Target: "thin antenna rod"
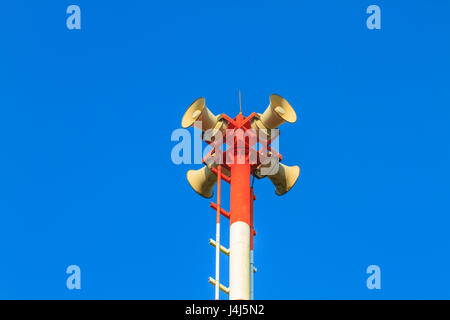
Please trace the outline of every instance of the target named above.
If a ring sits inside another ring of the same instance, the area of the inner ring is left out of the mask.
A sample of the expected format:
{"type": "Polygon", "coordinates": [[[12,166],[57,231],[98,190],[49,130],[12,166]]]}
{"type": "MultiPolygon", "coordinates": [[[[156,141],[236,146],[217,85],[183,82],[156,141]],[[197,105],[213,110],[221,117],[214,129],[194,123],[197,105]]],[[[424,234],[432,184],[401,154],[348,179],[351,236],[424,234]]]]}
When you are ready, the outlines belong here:
{"type": "Polygon", "coordinates": [[[239,100],[240,110],[240,114],[242,114],[242,110],[241,99],[241,92],[239,89],[239,100]]]}

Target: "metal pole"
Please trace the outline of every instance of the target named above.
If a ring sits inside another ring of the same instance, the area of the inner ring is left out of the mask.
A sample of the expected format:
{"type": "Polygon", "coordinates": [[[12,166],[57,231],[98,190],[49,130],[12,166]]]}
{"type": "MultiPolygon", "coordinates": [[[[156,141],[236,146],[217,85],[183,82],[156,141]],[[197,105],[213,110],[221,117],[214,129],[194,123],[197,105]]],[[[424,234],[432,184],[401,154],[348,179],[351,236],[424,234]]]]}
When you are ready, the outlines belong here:
{"type": "Polygon", "coordinates": [[[237,164],[231,166],[231,174],[230,199],[231,222],[230,231],[230,278],[229,283],[231,300],[250,300],[250,193],[250,165],[246,164],[237,164]]]}
{"type": "Polygon", "coordinates": [[[215,286],[215,300],[219,300],[220,278],[220,218],[221,212],[220,214],[221,204],[221,165],[218,166],[217,175],[217,206],[216,229],[216,260],[215,281],[216,279],[215,286]]]}
{"type": "MultiPolygon", "coordinates": [[[[250,300],[250,213],[251,209],[250,204],[250,185],[251,167],[246,156],[247,152],[245,149],[240,149],[234,158],[234,162],[231,166],[230,201],[230,263],[230,275],[229,280],[230,300],[250,300]]],[[[243,121],[244,117],[240,113],[236,119],[238,122],[243,121]]]]}

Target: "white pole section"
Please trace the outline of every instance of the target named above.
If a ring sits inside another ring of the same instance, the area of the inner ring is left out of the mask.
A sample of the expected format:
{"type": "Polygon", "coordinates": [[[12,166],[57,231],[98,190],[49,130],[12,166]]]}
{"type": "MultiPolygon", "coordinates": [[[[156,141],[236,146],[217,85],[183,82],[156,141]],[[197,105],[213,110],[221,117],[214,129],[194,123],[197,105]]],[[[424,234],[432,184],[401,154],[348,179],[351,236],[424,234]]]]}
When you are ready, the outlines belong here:
{"type": "Polygon", "coordinates": [[[232,224],[230,228],[230,278],[229,282],[230,294],[230,300],[250,300],[250,226],[246,223],[242,221],[237,221],[232,224]]]}

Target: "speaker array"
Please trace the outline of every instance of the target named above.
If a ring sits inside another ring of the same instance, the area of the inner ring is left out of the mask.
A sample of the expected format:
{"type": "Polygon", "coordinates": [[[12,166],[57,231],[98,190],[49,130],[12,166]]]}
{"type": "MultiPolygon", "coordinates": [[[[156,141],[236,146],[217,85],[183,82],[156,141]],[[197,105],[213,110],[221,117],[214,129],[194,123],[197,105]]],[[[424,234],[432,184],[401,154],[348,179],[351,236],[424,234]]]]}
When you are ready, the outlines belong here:
{"type": "MultiPolygon", "coordinates": [[[[287,100],[276,94],[272,94],[269,98],[269,105],[263,114],[259,114],[253,119],[251,124],[252,128],[258,131],[262,130],[268,136],[270,136],[270,130],[277,128],[285,122],[294,123],[297,119],[296,112],[287,100]]],[[[216,134],[218,130],[222,132],[226,129],[226,124],[220,117],[215,115],[206,107],[205,98],[202,97],[195,100],[184,113],[181,124],[184,129],[193,126],[199,129],[204,133],[208,130],[213,130],[212,135],[216,134]]],[[[260,166],[256,171],[256,175],[261,178],[268,177],[275,187],[275,194],[282,195],[288,192],[295,185],[300,173],[300,168],[297,166],[289,166],[279,163],[270,168],[265,165],[260,166]]],[[[189,170],[187,173],[187,178],[190,185],[197,193],[206,198],[211,198],[213,195],[213,188],[217,181],[217,177],[212,171],[210,166],[206,166],[197,170],[189,170]]],[[[230,176],[229,170],[223,173],[230,176]]],[[[218,167],[214,163],[213,167],[218,167]]]]}

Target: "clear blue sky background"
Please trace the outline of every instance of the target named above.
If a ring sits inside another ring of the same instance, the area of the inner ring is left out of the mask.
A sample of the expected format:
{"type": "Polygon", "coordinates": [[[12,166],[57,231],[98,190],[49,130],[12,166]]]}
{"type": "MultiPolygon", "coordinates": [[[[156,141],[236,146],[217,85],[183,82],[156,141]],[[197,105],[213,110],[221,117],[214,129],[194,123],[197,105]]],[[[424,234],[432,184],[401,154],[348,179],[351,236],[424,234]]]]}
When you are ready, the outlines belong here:
{"type": "MultiPolygon", "coordinates": [[[[299,116],[296,124],[282,126],[281,149],[287,165],[299,164],[302,171],[297,185],[284,197],[277,197],[269,180],[256,181],[255,226],[258,234],[255,240],[255,297],[262,299],[337,299],[450,298],[449,180],[450,56],[449,1],[133,1],[7,1],[0,3],[0,298],[38,298],[77,299],[82,298],[213,299],[213,288],[206,280],[214,274],[214,250],[207,242],[215,233],[215,215],[208,202],[192,191],[185,178],[186,171],[200,165],[174,165],[170,159],[172,131],[180,126],[181,116],[192,100],[204,95],[212,112],[234,115],[238,112],[238,89],[242,90],[244,113],[265,111],[270,93],[278,93],[291,101],[299,116]],[[82,267],[82,291],[66,290],[66,266],[74,264],[82,267]],[[81,6],[82,30],[73,32],[66,28],[66,7],[72,3],[81,6]],[[373,3],[381,6],[382,30],[367,30],[365,9],[373,3]],[[373,263],[382,267],[381,291],[366,289],[366,268],[373,263]]],[[[228,258],[223,256],[222,280],[228,285],[228,258]]],[[[222,229],[226,242],[229,228],[225,224],[222,229]]]]}

